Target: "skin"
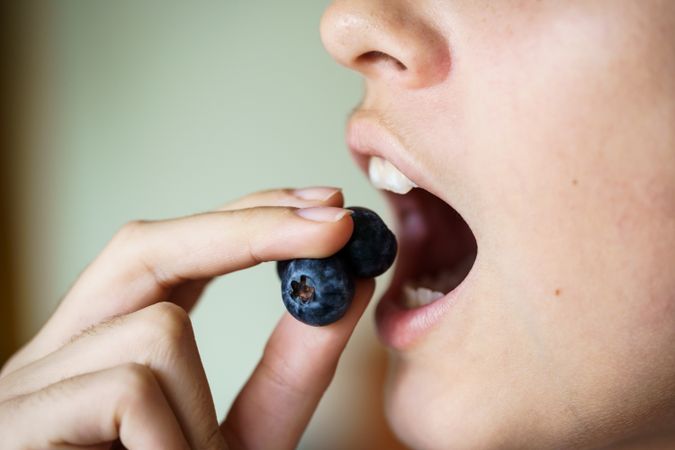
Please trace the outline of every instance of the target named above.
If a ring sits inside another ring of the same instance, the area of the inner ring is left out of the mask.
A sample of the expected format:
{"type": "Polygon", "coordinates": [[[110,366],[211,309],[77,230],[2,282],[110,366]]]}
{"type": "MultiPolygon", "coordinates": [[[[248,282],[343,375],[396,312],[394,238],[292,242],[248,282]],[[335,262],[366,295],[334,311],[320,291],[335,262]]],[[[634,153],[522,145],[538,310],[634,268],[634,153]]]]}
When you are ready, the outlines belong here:
{"type": "Polygon", "coordinates": [[[325,47],[338,62],[364,75],[366,87],[365,99],[354,114],[378,118],[407,149],[399,158],[418,169],[433,190],[464,217],[478,241],[478,257],[458,302],[434,329],[403,350],[392,352],[386,404],[387,418],[402,441],[413,448],[675,448],[675,218],[675,3],[670,1],[592,0],[337,0],[325,11],[320,28],[325,47]]]}
{"type": "Polygon", "coordinates": [[[254,193],[218,210],[183,218],[153,222],[134,221],[122,228],[98,258],[85,270],[40,332],[2,368],[0,379],[0,449],[65,448],[109,449],[117,439],[130,450],[295,448],[313,412],[333,376],[339,357],[375,288],[372,280],[359,281],[351,308],[340,322],[321,328],[306,326],[285,313],[274,329],[258,366],[236,399],[225,420],[219,425],[188,315],[207,283],[215,277],[269,260],[330,256],[343,246],[351,235],[353,223],[342,207],[343,199],[338,189],[321,187],[303,191],[281,190],[254,193]]]}
{"type": "MultiPolygon", "coordinates": [[[[379,117],[407,148],[403,157],[423,173],[430,187],[463,216],[478,239],[478,256],[459,301],[432,331],[402,351],[393,352],[385,404],[390,423],[403,441],[414,448],[672,448],[675,444],[675,279],[672,272],[675,248],[675,3],[664,0],[489,0],[339,0],[330,5],[320,24],[324,45],[337,61],[365,75],[367,93],[357,113],[379,117]]],[[[372,293],[373,282],[362,283],[346,318],[324,329],[309,328],[285,315],[273,331],[261,361],[222,424],[218,424],[187,314],[211,278],[267,260],[329,256],[345,243],[351,232],[351,220],[333,209],[316,212],[314,221],[298,215],[297,208],[342,206],[342,195],[302,198],[290,190],[256,193],[215,212],[160,222],[131,222],[78,279],[44,329],[0,371],[0,423],[8,432],[0,432],[0,448],[108,448],[117,438],[129,449],[293,448],[333,375],[339,356],[372,293]]]]}

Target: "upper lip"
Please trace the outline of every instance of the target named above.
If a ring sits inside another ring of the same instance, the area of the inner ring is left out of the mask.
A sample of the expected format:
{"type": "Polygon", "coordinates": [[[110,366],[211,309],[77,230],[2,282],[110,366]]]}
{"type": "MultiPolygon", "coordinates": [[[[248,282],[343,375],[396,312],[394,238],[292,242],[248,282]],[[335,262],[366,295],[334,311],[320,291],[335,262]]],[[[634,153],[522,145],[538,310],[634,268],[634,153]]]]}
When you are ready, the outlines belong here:
{"type": "Polygon", "coordinates": [[[406,148],[402,141],[393,130],[386,126],[375,111],[358,109],[352,114],[348,121],[346,135],[346,142],[356,162],[364,172],[368,173],[368,164],[370,157],[376,156],[389,161],[417,185],[427,190],[431,191],[425,172],[414,159],[414,155],[406,148]]]}

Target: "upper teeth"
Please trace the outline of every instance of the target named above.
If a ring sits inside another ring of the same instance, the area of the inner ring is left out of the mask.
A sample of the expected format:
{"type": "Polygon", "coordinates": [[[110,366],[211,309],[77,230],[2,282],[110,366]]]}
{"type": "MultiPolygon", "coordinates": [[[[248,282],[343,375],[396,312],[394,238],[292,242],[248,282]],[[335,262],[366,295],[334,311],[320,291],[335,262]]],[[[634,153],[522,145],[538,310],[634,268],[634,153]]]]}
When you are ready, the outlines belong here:
{"type": "Polygon", "coordinates": [[[418,186],[402,173],[392,164],[388,161],[373,155],[369,162],[369,177],[372,184],[379,189],[383,189],[400,194],[406,194],[413,188],[418,186]]]}

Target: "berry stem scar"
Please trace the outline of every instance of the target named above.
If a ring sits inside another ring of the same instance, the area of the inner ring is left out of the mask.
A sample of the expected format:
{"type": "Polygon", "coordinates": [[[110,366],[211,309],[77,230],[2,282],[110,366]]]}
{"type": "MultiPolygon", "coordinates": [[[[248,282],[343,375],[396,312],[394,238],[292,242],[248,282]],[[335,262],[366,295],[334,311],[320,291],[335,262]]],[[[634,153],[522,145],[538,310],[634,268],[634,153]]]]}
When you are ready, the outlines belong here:
{"type": "Polygon", "coordinates": [[[354,225],[351,238],[343,248],[331,256],[319,259],[305,258],[277,261],[277,273],[281,280],[281,290],[283,303],[290,314],[301,322],[314,326],[328,325],[343,317],[350,305],[355,294],[355,280],[359,278],[372,278],[383,273],[393,264],[397,251],[397,244],[395,236],[378,215],[369,209],[361,207],[349,207],[354,225]]]}
{"type": "Polygon", "coordinates": [[[304,274],[300,278],[300,282],[292,281],[291,286],[293,291],[292,294],[295,297],[299,297],[302,302],[306,303],[312,300],[314,296],[315,289],[307,282],[307,278],[304,274]]]}

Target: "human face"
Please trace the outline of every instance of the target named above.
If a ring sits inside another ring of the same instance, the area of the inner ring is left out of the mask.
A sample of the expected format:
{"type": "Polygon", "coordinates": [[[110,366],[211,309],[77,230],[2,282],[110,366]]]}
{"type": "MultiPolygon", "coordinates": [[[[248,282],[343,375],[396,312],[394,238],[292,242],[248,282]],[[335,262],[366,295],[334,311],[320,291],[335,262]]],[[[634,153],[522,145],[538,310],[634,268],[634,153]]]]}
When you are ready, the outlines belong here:
{"type": "Polygon", "coordinates": [[[675,427],[675,113],[675,1],[661,0],[337,0],[325,11],[320,28],[325,47],[338,62],[364,75],[366,95],[349,122],[347,140],[357,161],[365,169],[372,154],[388,161],[420,187],[405,195],[386,193],[399,219],[400,252],[393,282],[377,308],[379,336],[392,351],[385,412],[403,442],[417,448],[557,448],[611,445],[667,431],[675,427]],[[406,281],[441,290],[447,295],[425,306],[406,309],[402,286],[406,281]],[[444,269],[450,270],[440,280],[426,279],[444,269]]]}

